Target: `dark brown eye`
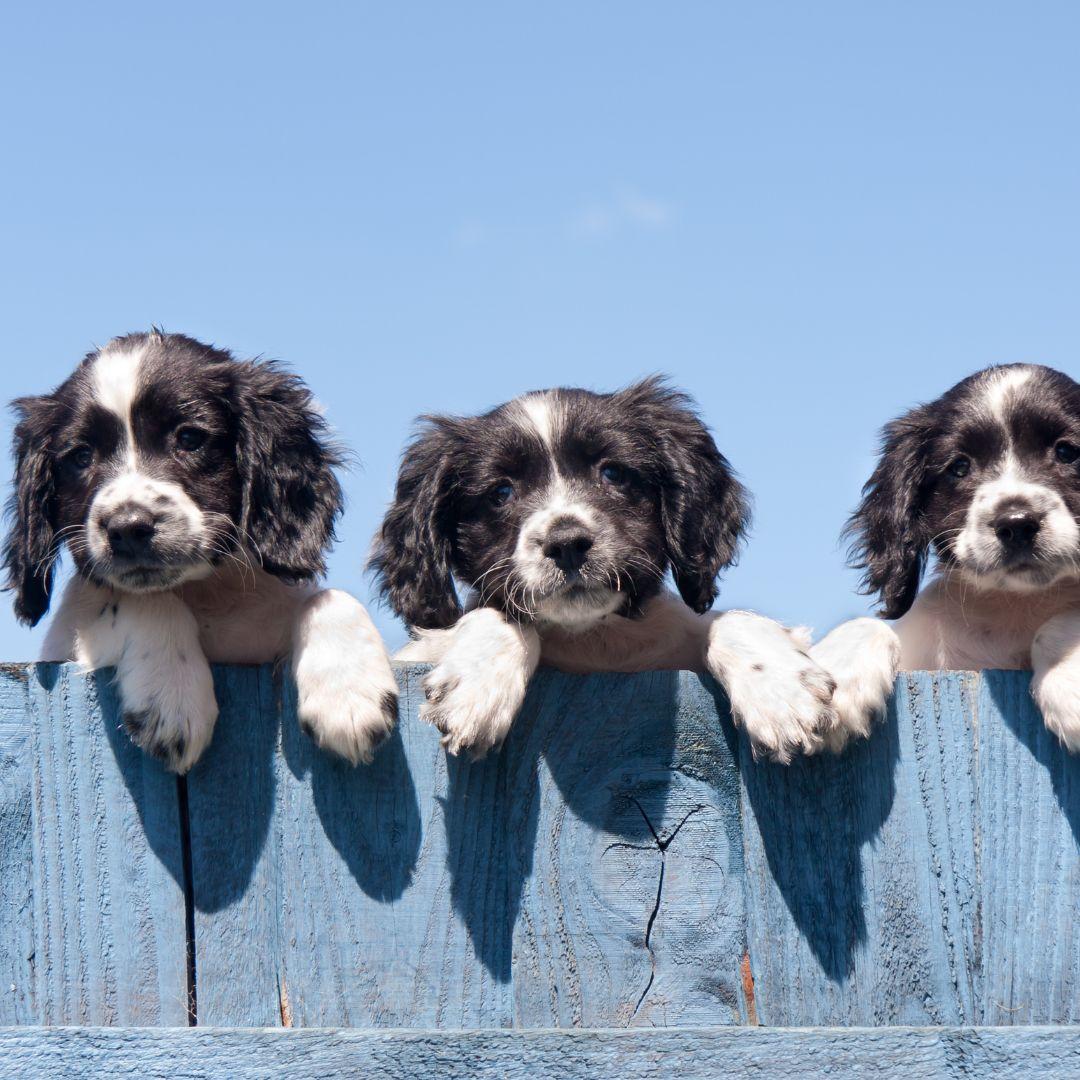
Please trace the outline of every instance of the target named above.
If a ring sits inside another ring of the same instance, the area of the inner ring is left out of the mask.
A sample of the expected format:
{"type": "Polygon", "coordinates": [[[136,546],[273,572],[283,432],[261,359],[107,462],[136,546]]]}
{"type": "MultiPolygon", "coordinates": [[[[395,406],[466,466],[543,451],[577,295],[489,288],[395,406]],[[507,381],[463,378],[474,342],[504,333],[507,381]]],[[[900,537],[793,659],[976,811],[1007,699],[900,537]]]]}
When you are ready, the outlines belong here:
{"type": "Polygon", "coordinates": [[[970,459],[964,456],[960,456],[953,460],[949,465],[947,470],[950,475],[957,478],[962,478],[968,475],[970,471],[971,465],[970,459]]]}
{"type": "Polygon", "coordinates": [[[85,470],[92,465],[94,458],[94,452],[92,448],[88,446],[79,446],[69,455],[69,459],[73,466],[80,471],[85,470]]]}
{"type": "Polygon", "coordinates": [[[604,483],[617,486],[625,483],[627,476],[627,470],[620,465],[613,463],[608,463],[601,467],[600,474],[601,478],[604,483]]]}
{"type": "Polygon", "coordinates": [[[1055,455],[1058,461],[1067,464],[1074,464],[1080,457],[1080,449],[1075,445],[1064,441],[1056,443],[1055,450],[1055,455]]]}
{"type": "Polygon", "coordinates": [[[514,487],[509,483],[502,483],[490,490],[488,494],[488,499],[491,504],[496,507],[501,507],[510,502],[514,495],[514,487]]]}
{"type": "Polygon", "coordinates": [[[176,433],[176,444],[179,449],[185,452],[192,452],[201,448],[207,440],[207,432],[197,427],[187,426],[179,429],[176,433]]]}

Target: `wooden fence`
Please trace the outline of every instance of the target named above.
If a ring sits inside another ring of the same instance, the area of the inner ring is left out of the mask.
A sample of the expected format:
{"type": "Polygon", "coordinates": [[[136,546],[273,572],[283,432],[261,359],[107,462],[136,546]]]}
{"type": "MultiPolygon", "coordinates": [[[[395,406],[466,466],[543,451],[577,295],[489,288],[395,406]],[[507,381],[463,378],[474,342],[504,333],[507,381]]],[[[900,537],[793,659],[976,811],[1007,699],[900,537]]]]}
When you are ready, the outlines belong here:
{"type": "Polygon", "coordinates": [[[887,721],[843,756],[801,760],[787,768],[753,761],[712,681],[685,673],[576,677],[540,672],[503,752],[479,764],[445,757],[435,732],[417,719],[423,667],[401,667],[402,724],[371,766],[352,769],[318,751],[297,730],[291,683],[269,668],[224,667],[215,672],[221,715],[211,750],[187,778],[179,781],[128,743],[107,674],[85,676],[65,665],[9,665],[0,669],[0,1026],[0,1074],[226,1075],[321,1075],[362,1064],[371,1075],[719,1075],[755,1071],[767,1057],[770,1076],[903,1065],[910,1076],[1003,1074],[1080,1075],[1080,997],[1080,765],[1044,729],[1022,673],[923,674],[901,677],[887,721]]]}

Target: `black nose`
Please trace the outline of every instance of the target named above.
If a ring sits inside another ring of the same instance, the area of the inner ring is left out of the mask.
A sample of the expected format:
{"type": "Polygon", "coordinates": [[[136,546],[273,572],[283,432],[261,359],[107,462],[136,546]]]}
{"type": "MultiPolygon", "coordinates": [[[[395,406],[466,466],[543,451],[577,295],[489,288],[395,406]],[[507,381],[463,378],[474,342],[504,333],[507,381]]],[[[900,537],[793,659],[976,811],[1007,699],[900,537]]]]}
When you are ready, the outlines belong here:
{"type": "Polygon", "coordinates": [[[136,559],[149,553],[155,530],[155,519],[149,511],[137,508],[123,508],[112,514],[104,526],[112,555],[122,558],[136,559]]]}
{"type": "Polygon", "coordinates": [[[1012,508],[1000,513],[993,523],[995,533],[1003,547],[1011,554],[1022,554],[1031,551],[1042,522],[1042,516],[1029,509],[1012,508]]]}
{"type": "Polygon", "coordinates": [[[579,570],[594,542],[593,537],[579,526],[557,528],[548,535],[543,548],[544,555],[555,563],[561,570],[569,572],[579,570]]]}

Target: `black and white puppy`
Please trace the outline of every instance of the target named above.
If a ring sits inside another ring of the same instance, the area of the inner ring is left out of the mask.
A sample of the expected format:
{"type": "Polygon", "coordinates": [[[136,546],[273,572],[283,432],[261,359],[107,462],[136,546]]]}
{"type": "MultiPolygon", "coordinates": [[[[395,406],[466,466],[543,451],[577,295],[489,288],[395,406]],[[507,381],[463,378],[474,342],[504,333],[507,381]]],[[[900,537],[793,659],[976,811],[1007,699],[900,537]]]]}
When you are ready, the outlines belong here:
{"type": "Polygon", "coordinates": [[[291,653],[301,721],[316,742],[354,762],[369,759],[396,716],[396,684],[381,640],[362,605],[343,592],[315,587],[343,500],[334,469],[341,463],[303,382],[269,362],[237,362],[230,354],[183,336],[155,331],[122,337],[89,354],[53,394],[17,400],[16,471],[4,561],[18,619],[32,626],[48,611],[57,557],[66,544],[77,570],[49,627],[41,659],[78,662],[87,669],[115,666],[125,723],[132,740],[180,773],[192,766],[209,743],[217,715],[209,662],[268,663],[291,653]]]}
{"type": "Polygon", "coordinates": [[[804,635],[750,612],[708,613],[717,594],[716,575],[733,562],[748,521],[747,496],[686,397],[654,378],[610,395],[563,388],[525,395],[478,417],[428,416],[424,428],[404,454],[395,496],[376,541],[372,564],[388,602],[416,633],[398,658],[433,662],[435,667],[426,680],[425,716],[443,732],[447,750],[481,755],[502,742],[522,702],[529,680],[540,661],[570,672],[688,669],[711,672],[723,685],[756,750],[779,760],[817,749],[835,721],[830,708],[831,678],[806,654],[804,635]],[[455,588],[455,578],[471,590],[464,612],[455,588]],[[682,600],[663,588],[669,568],[682,600]]]}
{"type": "Polygon", "coordinates": [[[837,679],[839,706],[867,717],[882,710],[896,670],[939,669],[1034,668],[1032,690],[1047,725],[1072,752],[1080,749],[1080,385],[1061,372],[1043,366],[1017,364],[989,368],[966,378],[934,402],[915,408],[885,427],[881,457],[849,526],[854,565],[863,570],[866,590],[880,595],[885,623],[864,619],[841,625],[812,650],[837,679]],[[926,588],[918,591],[929,554],[936,557],[936,574],[926,588]]]}

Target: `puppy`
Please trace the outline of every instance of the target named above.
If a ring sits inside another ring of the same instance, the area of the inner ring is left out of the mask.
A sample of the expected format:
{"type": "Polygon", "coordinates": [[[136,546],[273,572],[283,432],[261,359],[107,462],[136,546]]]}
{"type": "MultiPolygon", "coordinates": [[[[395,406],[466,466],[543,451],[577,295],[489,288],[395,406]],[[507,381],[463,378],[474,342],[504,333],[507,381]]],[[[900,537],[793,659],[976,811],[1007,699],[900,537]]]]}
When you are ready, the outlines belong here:
{"type": "Polygon", "coordinates": [[[755,751],[785,762],[793,752],[817,750],[832,723],[830,678],[805,654],[803,634],[747,611],[707,614],[717,594],[716,575],[733,561],[748,522],[747,496],[686,397],[654,378],[609,395],[565,388],[525,395],[476,418],[432,416],[404,455],[394,500],[377,537],[371,565],[391,606],[416,632],[398,658],[434,663],[426,682],[425,717],[443,733],[447,750],[480,756],[502,743],[539,662],[570,672],[688,669],[712,673],[728,692],[734,715],[746,728],[755,751]],[[455,577],[471,589],[465,613],[455,590],[455,577]],[[663,588],[669,568],[682,600],[663,588]]]}
{"type": "Polygon", "coordinates": [[[834,705],[849,720],[838,732],[865,731],[870,717],[883,709],[896,670],[937,669],[1034,668],[1032,691],[1047,725],[1072,752],[1080,749],[1080,386],[1069,377],[1048,367],[1017,364],[989,368],[963,380],[933,403],[917,407],[885,427],[882,455],[847,529],[853,538],[853,564],[864,571],[865,590],[880,595],[885,623],[859,619],[834,630],[811,652],[839,681],[834,705]],[[918,591],[929,553],[936,557],[937,572],[926,589],[918,591]]]}
{"type": "Polygon", "coordinates": [[[209,662],[263,663],[292,653],[300,721],[316,742],[353,762],[366,761],[390,729],[397,712],[396,686],[383,645],[363,607],[345,593],[315,587],[343,500],[334,470],[341,462],[302,382],[269,362],[236,362],[230,354],[181,335],[155,331],[116,339],[88,356],[53,394],[17,400],[16,469],[4,563],[17,617],[34,626],[49,609],[56,560],[66,544],[76,570],[47,633],[42,660],[75,660],[88,670],[114,665],[125,725],[133,741],[181,774],[194,764],[210,741],[217,715],[209,662]]]}

